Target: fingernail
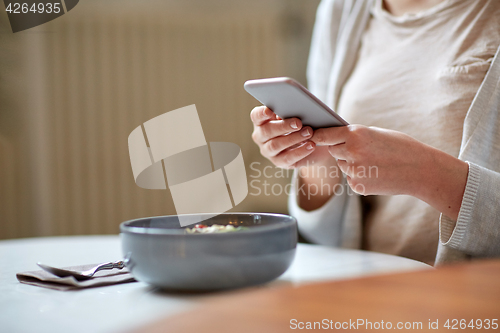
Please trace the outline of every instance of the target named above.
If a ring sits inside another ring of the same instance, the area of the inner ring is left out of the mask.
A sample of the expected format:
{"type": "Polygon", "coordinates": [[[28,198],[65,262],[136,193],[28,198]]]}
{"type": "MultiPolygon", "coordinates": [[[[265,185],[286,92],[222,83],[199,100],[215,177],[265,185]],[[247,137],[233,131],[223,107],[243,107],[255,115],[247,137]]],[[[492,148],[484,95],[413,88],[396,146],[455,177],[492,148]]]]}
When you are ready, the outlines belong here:
{"type": "Polygon", "coordinates": [[[314,147],[312,143],[308,143],[307,145],[306,143],[306,149],[308,150],[312,150],[314,147]]]}
{"type": "Polygon", "coordinates": [[[298,126],[296,121],[295,120],[291,122],[290,126],[294,129],[298,129],[298,126]]]}
{"type": "Polygon", "coordinates": [[[301,133],[301,134],[303,137],[307,137],[310,136],[310,130],[311,129],[308,128],[304,129],[301,133]]]}
{"type": "Polygon", "coordinates": [[[266,107],[262,107],[262,113],[264,117],[268,117],[267,110],[267,108],[266,107]]]}

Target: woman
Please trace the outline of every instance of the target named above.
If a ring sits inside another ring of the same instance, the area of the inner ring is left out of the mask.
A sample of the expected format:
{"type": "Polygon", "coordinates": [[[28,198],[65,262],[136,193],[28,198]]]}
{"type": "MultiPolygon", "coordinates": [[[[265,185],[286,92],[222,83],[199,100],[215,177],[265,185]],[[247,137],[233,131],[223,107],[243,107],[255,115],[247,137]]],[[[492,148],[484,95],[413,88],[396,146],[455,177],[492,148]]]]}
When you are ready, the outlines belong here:
{"type": "Polygon", "coordinates": [[[500,201],[500,64],[499,56],[500,34],[500,2],[495,0],[323,0],[318,9],[308,68],[308,81],[311,91],[353,125],[339,128],[311,129],[303,126],[298,119],[281,119],[264,107],[255,108],[251,113],[254,128],[253,139],[259,146],[263,155],[280,167],[301,169],[296,175],[299,191],[291,194],[289,202],[291,214],[297,217],[301,233],[311,241],[326,245],[358,248],[399,255],[433,264],[440,264],[475,257],[500,255],[500,219],[497,206],[500,201]],[[302,189],[333,188],[346,182],[356,192],[365,196],[349,196],[346,191],[321,191],[315,196],[302,189]],[[346,179],[317,170],[334,168],[338,166],[346,174],[346,179]],[[376,167],[377,174],[369,175],[356,171],[376,167]]]}

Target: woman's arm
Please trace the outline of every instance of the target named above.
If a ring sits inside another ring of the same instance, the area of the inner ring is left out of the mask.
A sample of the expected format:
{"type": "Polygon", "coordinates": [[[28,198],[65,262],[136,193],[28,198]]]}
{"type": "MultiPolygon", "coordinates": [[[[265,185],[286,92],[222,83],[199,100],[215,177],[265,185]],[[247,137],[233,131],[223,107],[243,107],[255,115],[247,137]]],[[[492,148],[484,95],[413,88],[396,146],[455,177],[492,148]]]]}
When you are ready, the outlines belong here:
{"type": "Polygon", "coordinates": [[[341,183],[342,173],[338,167],[335,159],[329,155],[327,147],[316,147],[316,151],[311,154],[309,158],[309,165],[302,167],[296,171],[297,177],[297,203],[300,208],[306,211],[312,211],[320,208],[334,195],[334,191],[341,183]]]}
{"type": "Polygon", "coordinates": [[[500,173],[485,168],[474,163],[468,162],[469,166],[469,173],[465,190],[460,210],[457,219],[452,219],[446,216],[441,216],[440,223],[440,239],[442,244],[453,248],[474,256],[500,256],[500,218],[499,214],[500,194],[500,173]]]}

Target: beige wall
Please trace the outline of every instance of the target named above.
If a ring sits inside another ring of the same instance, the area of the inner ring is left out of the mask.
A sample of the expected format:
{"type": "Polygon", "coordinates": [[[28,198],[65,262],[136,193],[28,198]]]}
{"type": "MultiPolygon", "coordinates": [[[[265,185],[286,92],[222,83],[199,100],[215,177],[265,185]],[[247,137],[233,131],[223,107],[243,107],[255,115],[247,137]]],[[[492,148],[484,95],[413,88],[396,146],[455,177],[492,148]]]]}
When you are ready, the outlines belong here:
{"type": "MultiPolygon", "coordinates": [[[[243,81],[253,78],[277,76],[292,76],[305,84],[305,68],[317,0],[268,0],[264,1],[220,0],[133,1],[129,0],[85,0],[66,15],[49,23],[20,33],[12,34],[3,10],[0,24],[0,238],[8,238],[55,235],[118,233],[118,223],[131,218],[176,213],[169,192],[144,190],[134,184],[128,155],[127,136],[136,126],[157,115],[190,104],[196,103],[207,141],[227,141],[237,143],[242,149],[249,176],[257,173],[249,168],[251,162],[265,163],[250,138],[252,127],[247,114],[257,102],[243,90],[243,81]]],[[[250,195],[234,211],[286,212],[286,195],[255,196],[256,190],[250,188],[250,195]]],[[[285,184],[289,181],[279,175],[267,180],[271,184],[278,183],[285,184]]]]}

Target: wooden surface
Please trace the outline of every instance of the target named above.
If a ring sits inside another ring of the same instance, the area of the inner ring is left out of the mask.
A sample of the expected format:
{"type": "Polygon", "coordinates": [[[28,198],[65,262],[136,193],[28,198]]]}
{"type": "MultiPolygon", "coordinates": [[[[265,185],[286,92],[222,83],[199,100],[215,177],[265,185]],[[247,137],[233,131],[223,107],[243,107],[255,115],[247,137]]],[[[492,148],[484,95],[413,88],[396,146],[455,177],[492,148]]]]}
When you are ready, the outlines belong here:
{"type": "MultiPolygon", "coordinates": [[[[196,310],[170,317],[138,330],[142,332],[272,332],[305,331],[309,330],[291,329],[291,320],[296,318],[297,322],[321,322],[325,319],[341,323],[362,319],[372,323],[384,321],[385,327],[389,321],[394,329],[398,322],[422,322],[422,331],[453,331],[443,327],[447,319],[465,319],[468,324],[471,319],[500,319],[500,260],[488,260],[431,270],[313,284],[296,287],[286,287],[270,290],[247,290],[206,302],[196,310]],[[432,323],[438,320],[438,330],[429,330],[429,319],[432,323]]],[[[464,332],[500,331],[500,329],[473,329],[469,328],[454,330],[464,332]]],[[[360,325],[355,331],[371,331],[368,326],[360,325]]]]}

